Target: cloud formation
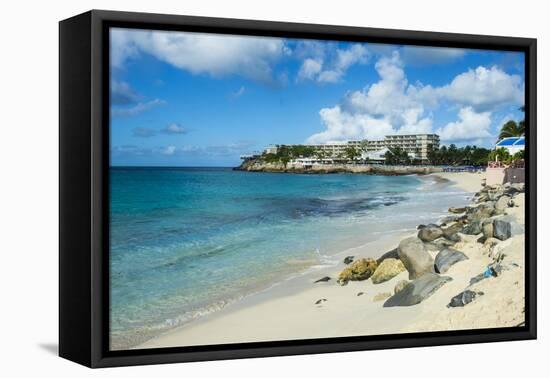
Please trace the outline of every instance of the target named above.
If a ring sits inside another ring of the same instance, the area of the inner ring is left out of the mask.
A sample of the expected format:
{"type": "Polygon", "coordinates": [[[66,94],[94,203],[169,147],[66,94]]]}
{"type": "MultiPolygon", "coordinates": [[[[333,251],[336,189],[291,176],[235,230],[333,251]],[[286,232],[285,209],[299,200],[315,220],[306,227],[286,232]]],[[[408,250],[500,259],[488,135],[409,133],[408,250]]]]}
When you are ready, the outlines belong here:
{"type": "Polygon", "coordinates": [[[129,107],[111,107],[111,115],[114,117],[123,117],[134,116],[152,108],[165,103],[165,101],[159,99],[155,99],[147,102],[141,102],[129,107]]]}
{"type": "Polygon", "coordinates": [[[167,134],[184,134],[188,133],[188,129],[179,124],[175,123],[171,123],[165,127],[160,130],[160,132],[167,134]]]}
{"type": "Polygon", "coordinates": [[[276,80],[273,74],[273,67],[280,58],[290,53],[283,39],[273,38],[249,37],[226,35],[213,35],[197,33],[184,33],[165,31],[158,31],[111,29],[111,65],[115,68],[122,68],[127,60],[132,59],[144,53],[152,56],[177,68],[185,70],[195,74],[206,74],[215,77],[220,77],[234,74],[265,82],[272,82],[276,80]]]}
{"type": "Polygon", "coordinates": [[[460,109],[458,113],[458,120],[454,122],[449,123],[443,127],[436,130],[442,141],[465,142],[479,141],[492,137],[490,132],[491,120],[491,112],[486,112],[476,113],[472,107],[466,107],[460,109]]]}
{"type": "Polygon", "coordinates": [[[405,75],[404,64],[399,52],[395,50],[390,56],[382,56],[374,66],[380,78],[379,81],[361,90],[347,93],[338,105],[328,108],[322,108],[319,113],[325,130],[309,137],[306,143],[322,143],[355,139],[382,139],[385,135],[396,134],[433,133],[433,111],[444,105],[457,110],[457,120],[440,127],[436,131],[444,142],[454,142],[478,140],[490,137],[491,116],[498,108],[506,105],[521,106],[524,102],[524,85],[520,76],[508,74],[496,66],[488,68],[481,66],[458,75],[448,84],[438,87],[418,83],[410,84],[405,75]]]}
{"type": "Polygon", "coordinates": [[[360,44],[355,44],[346,49],[335,48],[335,44],[321,44],[318,42],[304,42],[298,47],[297,56],[307,56],[303,61],[297,75],[297,81],[311,80],[320,83],[335,83],[341,81],[349,67],[355,64],[363,64],[368,63],[369,53],[366,47],[360,44]]]}
{"type": "Polygon", "coordinates": [[[111,104],[116,105],[129,105],[138,102],[141,98],[131,87],[129,84],[123,81],[111,80],[110,87],[110,98],[111,104]]]}

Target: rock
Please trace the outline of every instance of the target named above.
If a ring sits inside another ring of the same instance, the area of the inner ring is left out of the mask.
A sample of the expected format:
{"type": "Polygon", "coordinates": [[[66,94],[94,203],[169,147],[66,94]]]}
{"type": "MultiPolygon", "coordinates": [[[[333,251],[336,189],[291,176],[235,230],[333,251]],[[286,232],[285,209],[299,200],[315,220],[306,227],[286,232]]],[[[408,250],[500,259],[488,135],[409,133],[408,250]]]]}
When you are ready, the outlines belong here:
{"type": "Polygon", "coordinates": [[[418,304],[430,296],[447,282],[452,281],[452,278],[447,276],[440,276],[437,274],[429,272],[412,281],[400,291],[392,296],[384,303],[384,307],[405,306],[410,306],[418,304]]]}
{"type": "Polygon", "coordinates": [[[460,241],[460,236],[456,233],[461,232],[462,232],[463,226],[462,224],[458,223],[454,223],[454,224],[450,226],[443,229],[442,228],[443,234],[443,235],[446,239],[451,241],[455,243],[460,241]]]}
{"type": "Polygon", "coordinates": [[[466,208],[464,207],[450,207],[448,210],[448,212],[455,214],[460,214],[465,212],[466,210],[466,208]]]}
{"type": "Polygon", "coordinates": [[[484,243],[484,248],[488,251],[491,249],[500,242],[500,240],[493,237],[489,237],[491,238],[487,238],[484,243]]]}
{"type": "Polygon", "coordinates": [[[435,225],[429,225],[419,230],[418,234],[418,238],[423,241],[426,242],[430,242],[441,237],[443,234],[443,232],[441,228],[435,225]]]}
{"type": "Polygon", "coordinates": [[[463,214],[465,215],[452,215],[444,217],[440,220],[440,224],[442,225],[446,225],[453,222],[460,222],[464,221],[467,217],[467,215],[463,214]]]}
{"type": "Polygon", "coordinates": [[[398,253],[398,249],[397,248],[393,248],[395,249],[389,251],[385,253],[377,259],[377,262],[379,266],[385,259],[391,258],[395,259],[399,259],[398,253]]]}
{"type": "Polygon", "coordinates": [[[401,260],[392,258],[387,258],[379,265],[374,273],[371,277],[371,279],[374,284],[378,284],[389,280],[405,270],[405,268],[401,260]]]}
{"type": "Polygon", "coordinates": [[[326,302],[328,300],[324,298],[321,299],[317,300],[315,303],[315,305],[318,305],[322,303],[322,302],[326,302]]]}
{"type": "Polygon", "coordinates": [[[377,261],[371,258],[364,258],[354,262],[348,267],[343,270],[340,274],[337,282],[341,285],[346,285],[350,281],[359,281],[369,279],[375,271],[377,267],[377,261]]]}
{"type": "Polygon", "coordinates": [[[450,248],[446,248],[441,251],[436,255],[435,262],[435,271],[438,273],[443,273],[447,272],[450,267],[458,262],[463,261],[469,258],[463,253],[457,250],[450,248]]]}
{"type": "MultiPolygon", "coordinates": [[[[471,290],[466,290],[453,297],[448,305],[448,307],[462,307],[470,303],[475,299],[478,294],[478,293],[471,290]]],[[[480,295],[484,295],[480,291],[480,295]]]]}
{"type": "Polygon", "coordinates": [[[409,274],[409,279],[415,279],[427,272],[434,272],[434,260],[430,254],[428,253],[421,240],[416,237],[410,237],[401,241],[398,247],[398,253],[399,257],[409,274]]]}
{"type": "Polygon", "coordinates": [[[496,201],[495,206],[495,210],[496,212],[501,214],[509,207],[511,200],[511,198],[505,195],[503,195],[496,201]]]}
{"type": "Polygon", "coordinates": [[[323,277],[315,281],[314,282],[314,283],[323,282],[329,282],[327,281],[331,280],[331,278],[327,276],[326,276],[324,277],[323,277]]]}
{"type": "Polygon", "coordinates": [[[525,193],[518,193],[511,201],[513,206],[516,207],[524,207],[525,205],[525,193]]]}
{"type": "Polygon", "coordinates": [[[479,195],[476,195],[475,198],[475,202],[477,203],[481,203],[485,202],[489,200],[489,195],[486,193],[479,193],[479,195]]]}
{"type": "Polygon", "coordinates": [[[472,235],[477,235],[481,233],[482,231],[482,224],[480,220],[472,220],[463,228],[462,232],[463,234],[472,235]]]}
{"type": "Polygon", "coordinates": [[[390,292],[382,292],[377,294],[373,297],[373,302],[381,301],[386,299],[392,296],[390,292]]]}
{"type": "Polygon", "coordinates": [[[494,229],[493,224],[493,220],[491,219],[486,219],[482,224],[482,234],[483,232],[484,241],[488,239],[493,238],[494,231],[492,230],[494,229]]]}
{"type": "Polygon", "coordinates": [[[483,203],[478,206],[471,208],[468,218],[471,221],[480,221],[493,215],[495,209],[494,208],[494,204],[491,202],[487,202],[483,203]]]}
{"type": "MultiPolygon", "coordinates": [[[[438,252],[446,248],[453,246],[456,242],[449,239],[441,238],[432,242],[426,243],[424,243],[425,249],[430,252],[438,252]]],[[[460,241],[460,237],[458,235],[458,241],[460,241]]]]}
{"type": "Polygon", "coordinates": [[[456,233],[449,235],[445,236],[447,240],[452,241],[454,243],[460,242],[461,240],[461,239],[458,233],[456,233]]]}
{"type": "Polygon", "coordinates": [[[401,280],[395,285],[394,290],[394,294],[396,294],[405,288],[409,283],[409,281],[405,280],[401,280]]]}
{"type": "Polygon", "coordinates": [[[347,265],[353,262],[354,258],[354,256],[348,256],[344,258],[343,262],[347,265]]]}
{"type": "Polygon", "coordinates": [[[505,240],[513,236],[518,235],[524,233],[524,229],[523,225],[519,224],[515,219],[510,216],[502,216],[494,219],[493,223],[493,227],[494,237],[500,240],[505,240]]]}

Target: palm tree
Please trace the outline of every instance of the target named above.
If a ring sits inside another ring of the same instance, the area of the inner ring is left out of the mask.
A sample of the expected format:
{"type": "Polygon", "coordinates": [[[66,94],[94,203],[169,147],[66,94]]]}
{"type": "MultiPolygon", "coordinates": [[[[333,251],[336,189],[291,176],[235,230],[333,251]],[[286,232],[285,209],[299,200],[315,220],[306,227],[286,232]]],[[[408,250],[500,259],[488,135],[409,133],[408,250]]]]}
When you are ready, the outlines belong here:
{"type": "Polygon", "coordinates": [[[518,137],[524,135],[525,131],[525,125],[523,121],[519,123],[519,124],[512,120],[511,120],[507,122],[502,126],[499,136],[499,141],[505,138],[510,137],[518,137]]]}

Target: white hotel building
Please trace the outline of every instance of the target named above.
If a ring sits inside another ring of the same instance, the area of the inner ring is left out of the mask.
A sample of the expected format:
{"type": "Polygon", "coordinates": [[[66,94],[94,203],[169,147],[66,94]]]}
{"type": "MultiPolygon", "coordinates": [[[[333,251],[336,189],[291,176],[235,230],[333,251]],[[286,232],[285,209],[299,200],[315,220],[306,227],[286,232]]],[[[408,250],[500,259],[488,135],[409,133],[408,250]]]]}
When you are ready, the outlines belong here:
{"type": "MultiPolygon", "coordinates": [[[[425,162],[428,160],[428,152],[430,148],[439,149],[440,139],[438,135],[434,134],[413,134],[409,135],[388,135],[382,140],[352,140],[345,142],[330,142],[323,144],[308,145],[325,154],[325,159],[340,159],[344,157],[347,148],[352,147],[359,149],[362,153],[362,159],[367,160],[384,160],[380,157],[389,149],[398,147],[408,153],[411,158],[425,162]]],[[[278,146],[268,146],[264,152],[273,154],[277,153],[278,146]]]]}

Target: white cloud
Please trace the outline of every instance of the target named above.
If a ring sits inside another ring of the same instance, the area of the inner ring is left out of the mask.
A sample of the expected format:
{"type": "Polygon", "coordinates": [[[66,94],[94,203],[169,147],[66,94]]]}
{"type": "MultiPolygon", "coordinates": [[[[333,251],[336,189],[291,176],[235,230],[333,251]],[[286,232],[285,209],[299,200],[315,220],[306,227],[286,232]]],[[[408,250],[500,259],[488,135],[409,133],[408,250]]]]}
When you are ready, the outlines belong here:
{"type": "Polygon", "coordinates": [[[155,99],[144,103],[137,103],[136,105],[129,107],[111,107],[111,115],[115,117],[134,116],[139,114],[154,107],[165,103],[165,101],[159,99],[155,99]]]}
{"type": "Polygon", "coordinates": [[[164,31],[155,31],[112,29],[111,34],[112,47],[111,64],[117,68],[121,68],[128,59],[134,58],[141,53],[151,54],[158,59],[179,68],[195,74],[207,74],[218,77],[234,74],[262,81],[269,82],[273,81],[273,65],[283,56],[290,53],[283,39],[224,35],[213,35],[197,33],[187,33],[164,31]]]}
{"type": "Polygon", "coordinates": [[[111,104],[120,105],[127,105],[132,104],[138,102],[141,98],[131,87],[128,83],[123,81],[111,80],[110,87],[110,98],[111,104]]]}
{"type": "Polygon", "coordinates": [[[162,133],[169,134],[185,134],[189,131],[185,127],[179,124],[175,123],[172,123],[160,130],[162,133]]]}
{"type": "Polygon", "coordinates": [[[363,64],[368,63],[369,53],[366,47],[360,44],[355,44],[346,49],[335,48],[334,44],[321,45],[318,43],[301,44],[296,54],[298,57],[306,55],[310,57],[305,58],[298,73],[297,80],[309,80],[316,81],[320,83],[335,83],[341,81],[346,72],[352,65],[359,64],[363,64]]]}
{"type": "Polygon", "coordinates": [[[321,143],[354,139],[379,139],[390,134],[433,133],[433,111],[439,109],[443,101],[457,110],[457,120],[437,129],[443,141],[449,142],[476,141],[492,137],[490,128],[492,114],[505,105],[523,105],[524,84],[519,76],[508,74],[497,67],[486,68],[481,66],[458,75],[447,85],[436,87],[419,83],[410,84],[406,78],[403,61],[398,51],[394,50],[391,56],[384,56],[377,61],[375,68],[380,78],[377,82],[360,90],[347,93],[338,105],[320,110],[320,119],[326,130],[311,136],[307,139],[307,143],[321,143]]]}
{"type": "Polygon", "coordinates": [[[231,94],[231,97],[235,99],[240,97],[245,93],[246,89],[244,86],[241,86],[239,89],[231,94]]]}
{"type": "Polygon", "coordinates": [[[346,95],[341,104],[334,107],[321,109],[320,117],[327,130],[313,135],[306,140],[310,143],[323,143],[328,141],[356,139],[381,139],[386,135],[398,133],[426,133],[431,131],[432,121],[430,116],[426,115],[426,108],[425,103],[429,105],[433,102],[433,87],[410,85],[406,79],[399,53],[395,52],[391,57],[383,57],[376,63],[375,68],[380,77],[379,81],[360,91],[351,92],[346,95]]]}
{"type": "Polygon", "coordinates": [[[322,61],[319,59],[315,59],[309,58],[304,60],[302,64],[298,73],[298,80],[314,80],[317,75],[321,72],[322,68],[322,61]]]}
{"type": "Polygon", "coordinates": [[[460,108],[458,115],[458,120],[454,122],[449,123],[443,127],[436,130],[442,141],[465,142],[491,138],[492,136],[490,132],[491,120],[491,112],[484,112],[478,113],[471,107],[460,108]]]}
{"type": "Polygon", "coordinates": [[[163,155],[174,155],[177,149],[176,146],[170,145],[161,149],[160,152],[163,155]]]}
{"type": "Polygon", "coordinates": [[[524,105],[524,85],[520,75],[510,75],[499,68],[495,66],[488,68],[479,65],[475,70],[471,69],[455,77],[450,84],[440,88],[439,91],[441,96],[453,102],[466,106],[471,106],[478,111],[492,110],[496,107],[507,104],[513,104],[519,106],[524,105]]]}

